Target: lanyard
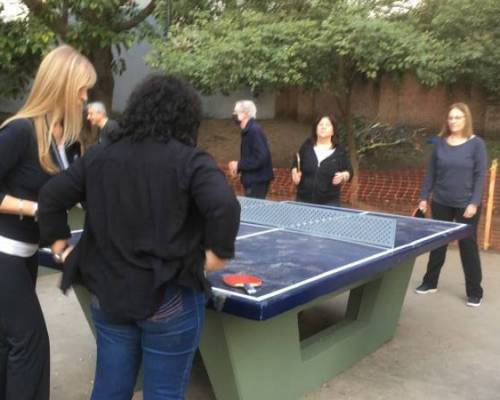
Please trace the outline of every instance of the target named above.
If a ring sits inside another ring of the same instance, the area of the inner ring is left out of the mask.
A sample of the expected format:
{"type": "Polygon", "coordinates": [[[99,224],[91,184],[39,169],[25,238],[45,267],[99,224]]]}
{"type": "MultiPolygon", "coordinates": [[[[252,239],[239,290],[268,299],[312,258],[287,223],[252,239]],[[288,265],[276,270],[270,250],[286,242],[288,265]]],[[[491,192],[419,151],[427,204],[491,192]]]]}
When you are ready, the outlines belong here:
{"type": "MultiPolygon", "coordinates": [[[[51,142],[51,148],[53,155],[54,153],[55,158],[60,170],[62,171],[67,168],[62,158],[58,148],[53,139],[51,142]]],[[[50,127],[49,127],[47,115],[45,115],[45,120],[46,128],[50,133],[50,127]]]]}

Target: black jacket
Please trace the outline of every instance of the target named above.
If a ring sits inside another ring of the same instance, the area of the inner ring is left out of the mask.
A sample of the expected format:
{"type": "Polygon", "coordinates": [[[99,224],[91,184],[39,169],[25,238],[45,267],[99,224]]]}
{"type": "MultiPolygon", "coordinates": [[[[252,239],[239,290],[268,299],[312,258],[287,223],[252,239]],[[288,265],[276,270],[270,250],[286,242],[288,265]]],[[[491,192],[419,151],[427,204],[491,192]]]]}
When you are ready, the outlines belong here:
{"type": "Polygon", "coordinates": [[[110,143],[110,137],[112,134],[120,129],[118,122],[114,120],[110,119],[108,119],[102,129],[99,130],[98,143],[100,143],[105,144],[105,145],[110,143]]]}
{"type": "Polygon", "coordinates": [[[244,187],[249,187],[256,183],[261,183],[268,182],[274,178],[272,164],[271,154],[266,137],[261,127],[254,119],[250,119],[241,133],[241,151],[240,160],[238,164],[238,170],[241,174],[241,182],[244,187]]]}
{"type": "MultiPolygon", "coordinates": [[[[43,170],[39,161],[37,142],[33,124],[30,119],[17,119],[12,121],[0,130],[0,204],[6,195],[33,201],[37,200],[39,190],[52,176],[43,170]]],[[[0,235],[12,239],[35,244],[39,242],[39,232],[37,224],[33,218],[26,217],[20,220],[18,215],[13,215],[0,213],[0,235]]],[[[80,143],[75,143],[66,149],[66,156],[70,164],[80,156],[80,143]]],[[[52,160],[56,163],[57,157],[51,149],[52,160]]]]}
{"type": "MultiPolygon", "coordinates": [[[[353,172],[348,155],[342,145],[337,145],[333,154],[323,160],[319,166],[312,140],[309,139],[304,142],[299,151],[301,165],[302,177],[297,189],[297,201],[308,202],[320,204],[326,204],[340,199],[340,194],[341,184],[336,186],[332,184],[333,177],[338,172],[348,171],[352,179],[353,172]]],[[[297,167],[297,160],[295,159],[292,167],[297,167]]]]}
{"type": "Polygon", "coordinates": [[[221,258],[232,258],[234,254],[234,243],[239,224],[240,207],[222,172],[207,153],[172,139],[167,143],[160,143],[149,140],[135,144],[126,138],[109,145],[95,145],[67,170],[50,181],[41,191],[39,202],[39,216],[41,235],[44,243],[52,243],[57,239],[70,237],[65,210],[79,202],[86,200],[86,214],[83,234],[78,244],[66,261],[63,273],[62,290],[66,289],[78,279],[98,298],[101,308],[116,318],[127,320],[144,319],[153,314],[162,298],[166,284],[172,282],[201,291],[210,289],[204,275],[204,249],[211,249],[221,258]]]}

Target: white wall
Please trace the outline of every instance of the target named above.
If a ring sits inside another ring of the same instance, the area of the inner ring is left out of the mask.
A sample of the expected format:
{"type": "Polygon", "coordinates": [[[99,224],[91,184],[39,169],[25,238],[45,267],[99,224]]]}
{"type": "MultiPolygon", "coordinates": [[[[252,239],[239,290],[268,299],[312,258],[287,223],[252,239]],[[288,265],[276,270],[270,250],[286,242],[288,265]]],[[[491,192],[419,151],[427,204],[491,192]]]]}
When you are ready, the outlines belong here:
{"type": "Polygon", "coordinates": [[[121,112],[124,108],[129,95],[132,90],[146,75],[152,71],[146,63],[143,57],[150,51],[150,45],[144,41],[130,48],[126,53],[123,54],[126,64],[126,69],[122,75],[115,75],[115,84],[113,98],[113,110],[116,112],[121,112]]]}
{"type": "MultiPolygon", "coordinates": [[[[237,91],[226,96],[221,94],[209,96],[202,96],[204,116],[208,118],[230,118],[233,108],[235,102],[242,99],[252,99],[256,103],[258,111],[257,115],[259,119],[267,119],[274,118],[275,114],[275,97],[274,93],[264,93],[255,98],[251,94],[249,90],[237,91]]],[[[123,111],[127,99],[134,86],[144,78],[148,73],[154,71],[145,63],[144,58],[150,49],[149,44],[143,42],[130,49],[124,57],[126,62],[127,69],[122,76],[115,77],[115,87],[113,101],[113,107],[114,111],[119,112],[123,111]]]]}
{"type": "Polygon", "coordinates": [[[246,99],[253,100],[257,107],[257,119],[272,119],[275,115],[275,95],[269,93],[261,94],[256,98],[252,96],[250,91],[242,91],[244,90],[232,93],[226,96],[222,95],[202,96],[203,109],[205,118],[214,118],[219,119],[230,118],[236,101],[246,99]]]}

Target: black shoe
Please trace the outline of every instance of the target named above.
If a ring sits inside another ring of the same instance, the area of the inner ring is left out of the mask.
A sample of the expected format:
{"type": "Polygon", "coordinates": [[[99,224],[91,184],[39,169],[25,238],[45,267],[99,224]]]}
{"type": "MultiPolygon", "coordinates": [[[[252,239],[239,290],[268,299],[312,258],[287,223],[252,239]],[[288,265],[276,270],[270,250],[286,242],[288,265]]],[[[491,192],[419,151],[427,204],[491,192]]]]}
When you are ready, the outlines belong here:
{"type": "Polygon", "coordinates": [[[482,299],[478,297],[477,297],[472,296],[468,297],[466,305],[472,307],[478,307],[481,305],[482,299]]]}
{"type": "Polygon", "coordinates": [[[418,294],[424,294],[433,293],[437,292],[437,287],[434,286],[428,283],[424,283],[426,282],[423,283],[415,289],[415,292],[418,294]]]}

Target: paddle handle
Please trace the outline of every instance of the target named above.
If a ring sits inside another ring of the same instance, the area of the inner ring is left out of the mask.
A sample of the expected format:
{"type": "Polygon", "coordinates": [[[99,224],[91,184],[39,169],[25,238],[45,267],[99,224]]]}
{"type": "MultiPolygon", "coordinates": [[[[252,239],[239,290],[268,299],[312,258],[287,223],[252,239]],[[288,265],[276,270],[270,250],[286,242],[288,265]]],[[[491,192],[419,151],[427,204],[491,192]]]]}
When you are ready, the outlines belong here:
{"type": "Polygon", "coordinates": [[[250,284],[246,283],[243,286],[243,287],[247,294],[255,294],[256,292],[256,291],[255,287],[250,284]]]}

